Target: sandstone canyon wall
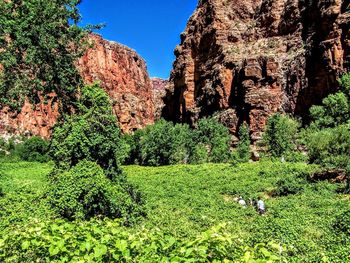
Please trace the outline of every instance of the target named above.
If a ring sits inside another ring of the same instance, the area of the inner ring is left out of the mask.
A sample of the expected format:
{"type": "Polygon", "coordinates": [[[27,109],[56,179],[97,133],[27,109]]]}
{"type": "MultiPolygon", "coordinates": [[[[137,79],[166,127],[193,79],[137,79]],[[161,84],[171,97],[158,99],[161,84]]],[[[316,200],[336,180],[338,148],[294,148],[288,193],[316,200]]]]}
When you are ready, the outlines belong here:
{"type": "Polygon", "coordinates": [[[337,79],[344,71],[350,69],[350,3],[346,0],[316,0],[312,1],[300,0],[200,0],[195,12],[189,21],[186,30],[181,36],[181,43],[175,50],[176,59],[170,80],[170,85],[164,100],[166,105],[162,113],[166,119],[181,122],[186,122],[194,125],[198,118],[215,114],[235,134],[240,124],[246,121],[250,126],[253,140],[258,140],[269,116],[276,112],[284,112],[307,118],[309,108],[312,104],[319,103],[324,97],[338,88],[337,79]]]}
{"type": "Polygon", "coordinates": [[[158,78],[151,78],[153,89],[153,98],[155,115],[155,121],[159,120],[162,116],[162,111],[165,105],[164,103],[164,99],[162,99],[166,96],[166,92],[169,82],[169,81],[164,79],[158,78]]]}
{"type": "MultiPolygon", "coordinates": [[[[123,132],[129,132],[143,127],[154,122],[153,91],[153,86],[148,74],[145,61],[133,50],[127,47],[117,43],[104,40],[98,35],[90,35],[89,38],[94,44],[77,63],[77,65],[86,84],[99,80],[102,86],[108,93],[113,103],[113,109],[118,118],[119,124],[123,132]]],[[[46,138],[50,136],[52,127],[56,123],[58,116],[58,106],[54,94],[50,94],[44,101],[43,97],[40,104],[34,105],[30,105],[27,101],[24,105],[20,113],[16,114],[9,112],[4,108],[0,113],[0,134],[9,133],[15,133],[19,134],[28,133],[32,135],[38,135],[46,138]]]]}

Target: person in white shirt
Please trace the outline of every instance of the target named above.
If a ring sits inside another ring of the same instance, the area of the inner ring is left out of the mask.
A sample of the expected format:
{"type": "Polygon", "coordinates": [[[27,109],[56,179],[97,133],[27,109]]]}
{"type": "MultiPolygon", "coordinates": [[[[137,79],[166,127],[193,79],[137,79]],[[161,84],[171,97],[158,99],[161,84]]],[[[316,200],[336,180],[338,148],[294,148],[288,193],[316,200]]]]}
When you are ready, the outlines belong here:
{"type": "Polygon", "coordinates": [[[261,215],[265,214],[265,204],[261,197],[258,198],[257,206],[259,214],[261,215]]]}
{"type": "Polygon", "coordinates": [[[242,198],[242,197],[241,195],[238,199],[238,203],[245,208],[247,207],[246,201],[242,198]]]}

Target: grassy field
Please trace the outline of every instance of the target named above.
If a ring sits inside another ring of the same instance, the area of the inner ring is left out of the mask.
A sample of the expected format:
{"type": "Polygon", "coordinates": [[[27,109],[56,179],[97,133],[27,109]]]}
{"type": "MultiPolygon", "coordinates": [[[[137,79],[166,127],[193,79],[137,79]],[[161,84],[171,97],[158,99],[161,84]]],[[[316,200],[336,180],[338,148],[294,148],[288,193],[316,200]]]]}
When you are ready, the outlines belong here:
{"type": "MultiPolygon", "coordinates": [[[[127,166],[123,168],[130,181],[139,187],[146,201],[145,207],[147,214],[146,218],[140,220],[133,230],[158,229],[162,232],[180,239],[192,238],[218,224],[227,223],[227,230],[237,239],[250,246],[263,242],[273,241],[286,247],[288,262],[350,262],[349,250],[350,246],[348,237],[336,231],[334,225],[338,215],[350,209],[350,196],[338,193],[339,185],[326,182],[311,183],[306,180],[309,173],[318,168],[304,164],[294,164],[266,161],[258,163],[247,163],[234,167],[228,164],[214,164],[179,166],[155,167],[127,166]],[[262,196],[266,203],[268,213],[264,216],[259,216],[254,207],[242,208],[234,200],[240,194],[246,199],[262,196]]],[[[0,232],[5,233],[13,225],[26,225],[32,218],[45,221],[54,220],[55,215],[46,202],[44,195],[47,180],[46,176],[51,170],[51,164],[43,164],[19,162],[17,163],[1,163],[4,176],[1,180],[5,195],[0,198],[0,232]]]]}

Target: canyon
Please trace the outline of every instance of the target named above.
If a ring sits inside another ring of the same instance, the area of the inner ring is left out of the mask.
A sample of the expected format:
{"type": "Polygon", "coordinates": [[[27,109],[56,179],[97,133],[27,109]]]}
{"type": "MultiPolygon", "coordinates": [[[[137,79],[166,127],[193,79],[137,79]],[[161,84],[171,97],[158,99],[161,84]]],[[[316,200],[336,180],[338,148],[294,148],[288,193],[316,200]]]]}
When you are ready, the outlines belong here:
{"type": "MultiPolygon", "coordinates": [[[[148,75],[146,63],[135,51],[121,44],[105,40],[100,36],[96,34],[92,34],[88,36],[92,46],[85,53],[77,63],[78,68],[85,83],[90,84],[96,81],[100,82],[101,87],[108,93],[112,101],[114,113],[116,114],[122,132],[128,133],[144,127],[149,124],[154,123],[155,114],[153,101],[154,97],[152,81],[148,75]]],[[[0,111],[0,134],[16,134],[37,135],[46,138],[50,137],[52,130],[59,116],[58,108],[58,104],[55,99],[55,94],[49,94],[45,99],[41,97],[41,102],[36,105],[31,105],[27,100],[19,113],[14,113],[5,108],[0,111]]]]}
{"type": "Polygon", "coordinates": [[[300,117],[307,123],[310,105],[321,103],[323,98],[338,88],[337,78],[350,68],[350,2],[338,0],[327,1],[319,0],[311,1],[289,0],[201,0],[186,29],[181,35],[181,44],[175,48],[176,59],[168,87],[163,115],[166,119],[178,122],[188,123],[194,126],[199,118],[214,115],[229,128],[232,134],[237,134],[238,127],[245,122],[249,124],[253,141],[259,140],[268,117],[277,112],[285,113],[300,117]]]}
{"type": "MultiPolygon", "coordinates": [[[[342,0],[317,0],[313,1],[295,0],[201,0],[180,37],[181,42],[174,51],[176,57],[169,81],[156,78],[150,79],[145,61],[133,50],[115,42],[104,40],[101,36],[93,34],[88,37],[94,44],[76,64],[86,85],[98,81],[110,96],[121,130],[125,133],[129,133],[153,123],[160,118],[179,123],[188,123],[195,128],[198,118],[214,116],[230,129],[231,135],[237,135],[238,129],[242,123],[249,123],[252,141],[256,141],[260,139],[268,117],[277,112],[286,113],[300,118],[307,124],[310,105],[321,103],[324,97],[338,89],[337,79],[345,72],[350,70],[350,2],[342,0]]],[[[10,112],[5,108],[0,111],[0,134],[14,133],[19,134],[37,135],[48,138],[59,116],[55,94],[49,94],[36,105],[25,102],[21,111],[17,114],[10,112]]]]}

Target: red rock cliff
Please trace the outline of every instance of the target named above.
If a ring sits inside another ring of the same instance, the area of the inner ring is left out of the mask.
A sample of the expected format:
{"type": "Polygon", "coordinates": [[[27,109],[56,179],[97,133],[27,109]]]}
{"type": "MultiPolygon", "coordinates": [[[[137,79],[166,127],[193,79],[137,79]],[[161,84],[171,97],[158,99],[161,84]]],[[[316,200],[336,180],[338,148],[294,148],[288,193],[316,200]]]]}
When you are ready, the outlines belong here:
{"type": "Polygon", "coordinates": [[[155,113],[155,120],[159,120],[161,117],[163,108],[165,107],[163,99],[166,95],[166,90],[169,83],[169,81],[164,79],[158,78],[152,78],[151,81],[152,81],[153,89],[153,97],[155,113]]]}
{"type": "Polygon", "coordinates": [[[276,112],[285,112],[307,118],[309,106],[318,103],[328,94],[337,89],[337,78],[346,70],[350,70],[350,1],[340,0],[325,1],[321,0],[309,1],[287,0],[202,0],[188,23],[186,30],[181,36],[181,43],[175,50],[176,59],[170,81],[170,88],[165,99],[166,106],[163,111],[163,115],[166,119],[194,124],[198,118],[217,113],[221,121],[227,125],[234,135],[241,123],[246,121],[250,125],[253,139],[259,139],[268,117],[276,112]]]}
{"type": "MultiPolygon", "coordinates": [[[[154,118],[152,82],[149,78],[145,61],[134,51],[127,47],[117,43],[108,41],[97,35],[91,35],[90,38],[94,45],[77,63],[78,67],[85,82],[88,84],[100,79],[102,86],[107,92],[112,100],[115,114],[117,115],[120,126],[123,132],[129,132],[143,127],[154,122],[154,118]]],[[[59,115],[57,103],[54,102],[54,93],[50,98],[42,99],[42,103],[33,106],[26,102],[18,115],[4,110],[0,111],[0,133],[16,133],[20,134],[27,133],[44,137],[49,137],[51,133],[51,129],[56,122],[59,115]]]]}

